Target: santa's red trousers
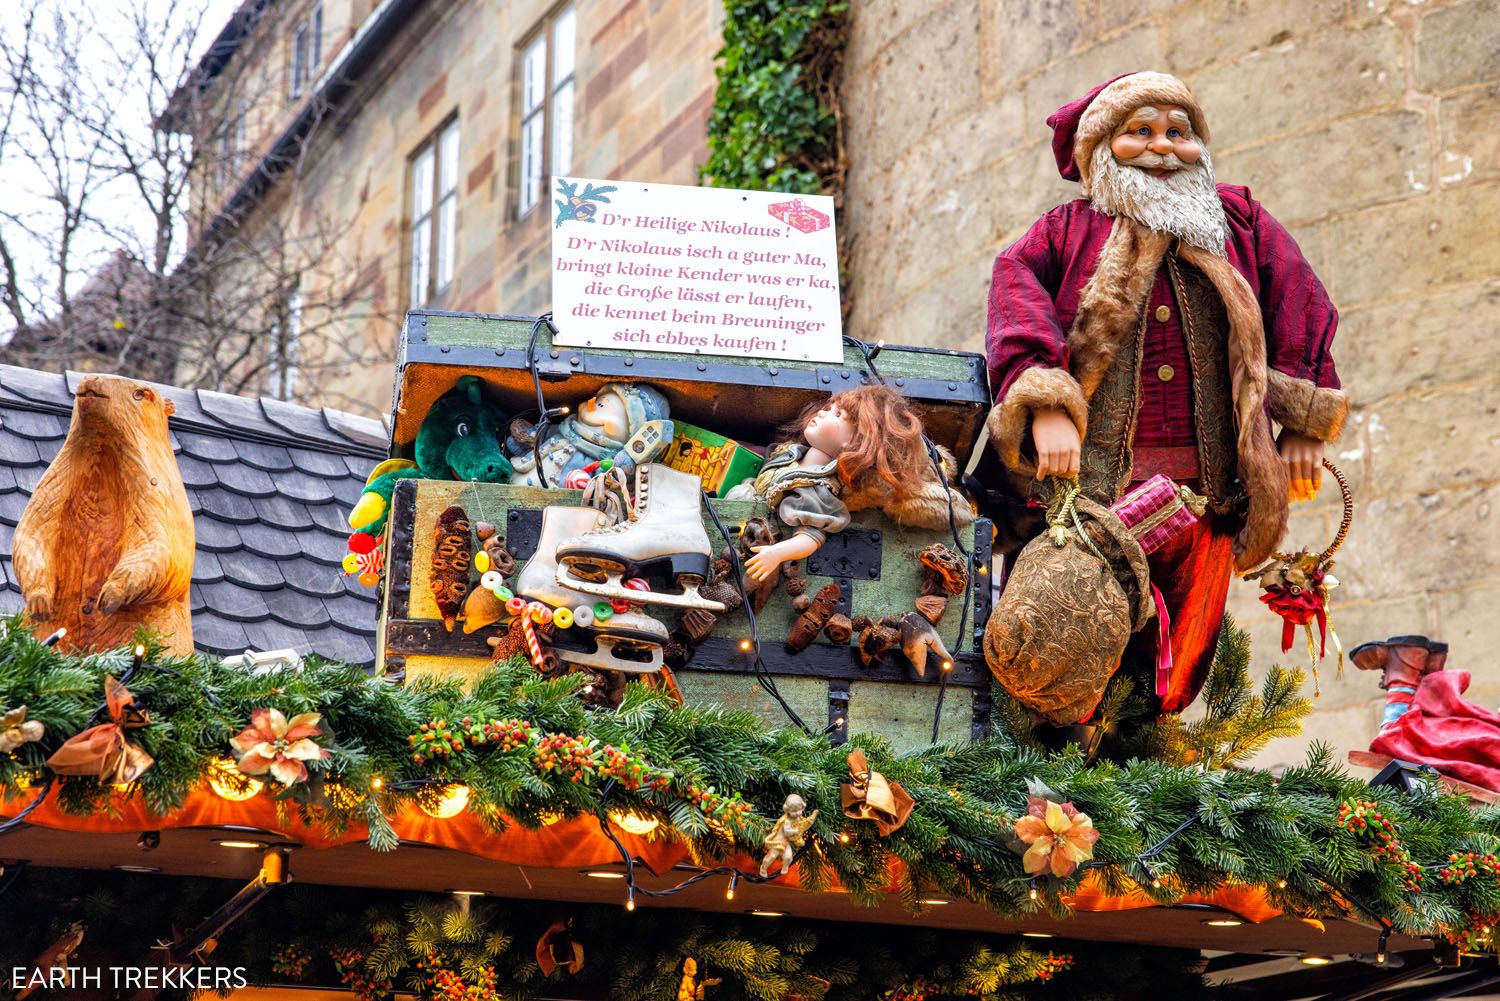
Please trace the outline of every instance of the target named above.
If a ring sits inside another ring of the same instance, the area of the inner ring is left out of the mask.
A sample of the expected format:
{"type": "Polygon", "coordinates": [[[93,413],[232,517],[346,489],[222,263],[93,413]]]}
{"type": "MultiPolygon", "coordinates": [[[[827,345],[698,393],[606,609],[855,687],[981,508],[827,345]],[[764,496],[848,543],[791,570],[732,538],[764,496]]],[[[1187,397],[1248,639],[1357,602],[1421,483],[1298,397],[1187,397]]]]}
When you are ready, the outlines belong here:
{"type": "MultiPolygon", "coordinates": [[[[1173,661],[1166,692],[1161,699],[1161,712],[1178,712],[1190,704],[1202,688],[1211,665],[1223,623],[1225,603],[1233,569],[1232,535],[1219,517],[1205,514],[1191,530],[1184,531],[1148,557],[1151,581],[1160,591],[1170,619],[1169,635],[1173,661]]],[[[1121,668],[1149,693],[1154,694],[1158,645],[1159,625],[1154,619],[1132,637],[1122,658],[1121,668]]]]}

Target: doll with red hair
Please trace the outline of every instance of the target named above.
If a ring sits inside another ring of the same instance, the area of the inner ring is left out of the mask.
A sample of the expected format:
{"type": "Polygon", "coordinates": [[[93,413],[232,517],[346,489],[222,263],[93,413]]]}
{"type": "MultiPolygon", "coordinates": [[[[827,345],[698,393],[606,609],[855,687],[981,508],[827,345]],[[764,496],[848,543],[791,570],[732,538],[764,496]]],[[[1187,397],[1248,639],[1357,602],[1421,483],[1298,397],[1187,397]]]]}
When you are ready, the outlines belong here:
{"type": "Polygon", "coordinates": [[[776,544],[757,547],[746,568],[753,580],[764,581],[783,563],[814,555],[828,537],[848,527],[852,512],[877,507],[898,523],[933,529],[948,528],[951,523],[961,527],[974,521],[972,506],[945,482],[947,472],[956,468],[952,456],[939,448],[936,463],[930,456],[920,420],[900,393],[885,385],[869,385],[809,405],[785,430],[797,438],[774,447],[753,484],[753,496],[769,505],[782,524],[794,533],[776,544]]]}

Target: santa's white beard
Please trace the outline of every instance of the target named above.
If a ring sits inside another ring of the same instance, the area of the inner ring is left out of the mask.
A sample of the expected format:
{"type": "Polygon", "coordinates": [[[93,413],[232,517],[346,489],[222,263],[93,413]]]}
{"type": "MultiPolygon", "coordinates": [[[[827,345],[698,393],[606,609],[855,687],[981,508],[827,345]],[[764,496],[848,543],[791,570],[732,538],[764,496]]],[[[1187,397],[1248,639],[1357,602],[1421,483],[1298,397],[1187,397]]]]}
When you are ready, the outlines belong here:
{"type": "Polygon", "coordinates": [[[1164,158],[1146,154],[1127,163],[1117,160],[1108,143],[1100,143],[1094,150],[1089,195],[1093,206],[1105,215],[1127,217],[1153,230],[1169,233],[1195,246],[1220,256],[1225,256],[1227,225],[1221,200],[1217,192],[1210,156],[1206,148],[1202,148],[1200,160],[1188,165],[1170,153],[1164,158]],[[1162,178],[1154,177],[1142,168],[1157,165],[1178,167],[1162,178]]]}

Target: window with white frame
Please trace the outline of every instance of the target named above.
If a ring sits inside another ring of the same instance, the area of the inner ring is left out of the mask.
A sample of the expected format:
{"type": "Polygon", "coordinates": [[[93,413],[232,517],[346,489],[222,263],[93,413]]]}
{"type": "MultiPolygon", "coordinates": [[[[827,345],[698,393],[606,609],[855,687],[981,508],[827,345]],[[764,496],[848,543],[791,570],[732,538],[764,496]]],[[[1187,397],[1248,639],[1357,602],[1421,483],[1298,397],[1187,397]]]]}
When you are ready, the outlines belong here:
{"type": "Polygon", "coordinates": [[[273,316],[267,371],[267,392],[272,398],[291,401],[294,397],[298,370],[299,344],[302,331],[302,297],[299,289],[294,288],[279,297],[273,316]]]}
{"type": "Polygon", "coordinates": [[[295,99],[301,96],[305,88],[309,72],[309,27],[305,21],[297,26],[294,32],[291,52],[290,97],[295,99]]]}
{"type": "Polygon", "coordinates": [[[430,302],[445,291],[453,281],[455,265],[460,133],[458,119],[452,119],[417,150],[411,161],[411,236],[409,265],[410,283],[409,301],[413,307],[430,302]]]}
{"type": "Polygon", "coordinates": [[[238,178],[244,168],[247,151],[246,134],[246,122],[248,114],[248,102],[242,98],[238,103],[236,116],[234,122],[234,133],[232,145],[232,161],[230,172],[232,177],[238,178]]]}
{"type": "Polygon", "coordinates": [[[542,200],[548,176],[568,174],[572,168],[575,103],[576,11],[571,5],[556,11],[543,23],[523,49],[520,62],[521,124],[517,216],[525,216],[542,200]]]}
{"type": "Polygon", "coordinates": [[[322,57],[323,5],[320,1],[314,5],[308,20],[310,31],[310,51],[309,70],[311,77],[315,79],[321,68],[322,57]]]}

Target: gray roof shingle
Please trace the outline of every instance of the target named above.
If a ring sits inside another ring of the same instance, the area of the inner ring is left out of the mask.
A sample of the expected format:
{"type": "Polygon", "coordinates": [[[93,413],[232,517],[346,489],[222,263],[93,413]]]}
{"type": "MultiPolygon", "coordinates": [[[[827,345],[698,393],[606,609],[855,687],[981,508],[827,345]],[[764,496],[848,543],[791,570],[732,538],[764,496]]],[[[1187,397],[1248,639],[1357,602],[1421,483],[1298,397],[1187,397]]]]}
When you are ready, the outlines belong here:
{"type": "MultiPolygon", "coordinates": [[[[387,455],[388,432],[380,422],[330,410],[162,386],[157,388],[178,408],[168,423],[196,522],[197,553],[191,593],[195,645],[203,651],[227,657],[246,649],[290,649],[368,667],[373,664],[377,593],[341,573],[348,533],[347,512],[371,469],[387,455]]],[[[9,565],[13,529],[29,496],[66,436],[78,374],[58,375],[0,364],[0,614],[21,609],[21,598],[9,565]]]]}

